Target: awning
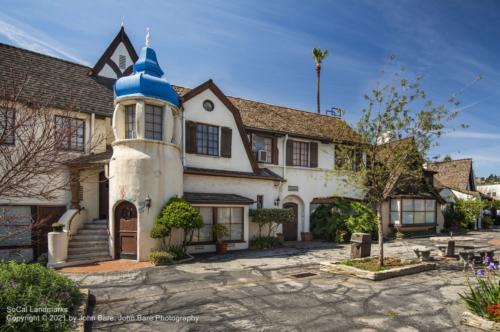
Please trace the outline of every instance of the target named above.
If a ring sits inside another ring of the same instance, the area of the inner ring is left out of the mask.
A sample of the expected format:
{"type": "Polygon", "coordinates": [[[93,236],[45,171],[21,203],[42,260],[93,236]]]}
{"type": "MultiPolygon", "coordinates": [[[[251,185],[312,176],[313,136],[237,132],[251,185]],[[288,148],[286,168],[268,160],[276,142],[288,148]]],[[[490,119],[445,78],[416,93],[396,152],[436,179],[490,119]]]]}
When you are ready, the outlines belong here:
{"type": "Polygon", "coordinates": [[[187,201],[192,204],[216,204],[239,205],[250,205],[254,203],[254,200],[239,195],[233,194],[208,193],[197,193],[185,192],[183,198],[187,201]]]}

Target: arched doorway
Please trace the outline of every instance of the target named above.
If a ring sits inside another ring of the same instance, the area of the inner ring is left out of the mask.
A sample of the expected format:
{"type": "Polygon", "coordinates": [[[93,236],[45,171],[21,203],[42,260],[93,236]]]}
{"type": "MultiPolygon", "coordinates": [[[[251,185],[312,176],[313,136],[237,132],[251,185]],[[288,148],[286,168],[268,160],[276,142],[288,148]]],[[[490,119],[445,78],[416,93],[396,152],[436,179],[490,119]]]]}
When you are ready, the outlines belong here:
{"type": "Polygon", "coordinates": [[[283,208],[287,209],[291,209],[294,213],[294,221],[290,223],[287,223],[283,224],[283,232],[284,240],[287,241],[297,241],[298,235],[298,204],[290,202],[283,204],[283,208]]]}
{"type": "Polygon", "coordinates": [[[118,204],[115,209],[115,250],[116,258],[137,259],[137,211],[135,205],[126,201],[118,204]]]}

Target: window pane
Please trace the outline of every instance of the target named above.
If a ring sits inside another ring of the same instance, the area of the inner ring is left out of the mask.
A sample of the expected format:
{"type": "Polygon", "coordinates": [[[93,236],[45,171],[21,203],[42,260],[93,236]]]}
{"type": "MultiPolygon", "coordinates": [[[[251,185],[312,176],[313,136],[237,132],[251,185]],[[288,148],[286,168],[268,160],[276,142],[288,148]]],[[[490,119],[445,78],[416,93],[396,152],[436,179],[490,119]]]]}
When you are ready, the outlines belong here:
{"type": "Polygon", "coordinates": [[[425,200],[419,199],[415,199],[414,201],[414,205],[415,211],[425,211],[425,200]]]}
{"type": "Polygon", "coordinates": [[[433,211],[435,210],[435,206],[436,202],[435,200],[426,200],[426,211],[433,211]]]}
{"type": "Polygon", "coordinates": [[[217,213],[218,215],[217,222],[221,224],[230,224],[231,220],[231,208],[217,208],[217,213]]]}
{"type": "Polygon", "coordinates": [[[425,222],[425,212],[415,212],[414,215],[414,223],[417,224],[424,224],[425,222]]]}
{"type": "Polygon", "coordinates": [[[434,211],[432,212],[426,212],[425,215],[426,215],[425,218],[425,222],[431,224],[431,223],[435,223],[435,213],[434,211]]]}
{"type": "Polygon", "coordinates": [[[158,140],[162,140],[163,136],[162,134],[163,124],[162,107],[150,105],[146,104],[145,121],[145,138],[149,139],[158,140]]]}
{"type": "Polygon", "coordinates": [[[292,148],[292,153],[293,165],[295,166],[308,167],[309,165],[309,143],[305,142],[302,142],[294,141],[292,145],[293,149],[292,148]]]}
{"type": "Polygon", "coordinates": [[[203,154],[217,156],[219,155],[219,127],[215,126],[211,126],[202,124],[196,124],[196,130],[197,154],[203,154]]]}
{"type": "Polygon", "coordinates": [[[231,225],[230,236],[230,240],[242,240],[243,238],[243,225],[242,223],[240,224],[233,224],[231,225]]]}
{"type": "Polygon", "coordinates": [[[398,199],[391,199],[391,204],[390,202],[391,210],[392,211],[400,211],[400,200],[398,199]]]}
{"type": "Polygon", "coordinates": [[[60,148],[64,149],[82,151],[84,150],[84,127],[84,121],[80,119],[60,116],[56,116],[55,121],[57,131],[59,136],[60,134],[61,136],[57,138],[60,140],[59,144],[60,148]]]}
{"type": "Polygon", "coordinates": [[[413,212],[403,212],[403,224],[413,224],[413,212]]]}
{"type": "Polygon", "coordinates": [[[394,224],[399,224],[400,222],[400,213],[398,212],[391,212],[391,223],[394,224]]]}
{"type": "Polygon", "coordinates": [[[403,207],[403,211],[413,211],[413,200],[409,199],[403,199],[402,201],[403,207]]]}
{"type": "Polygon", "coordinates": [[[195,231],[193,235],[193,242],[211,242],[213,239],[212,225],[213,223],[213,212],[212,208],[208,207],[196,207],[202,216],[204,224],[204,226],[198,230],[195,231]]]}
{"type": "Polygon", "coordinates": [[[256,135],[253,135],[252,144],[252,149],[257,160],[258,160],[258,151],[261,150],[266,151],[266,160],[263,162],[272,162],[272,139],[268,137],[264,137],[256,135]]]}

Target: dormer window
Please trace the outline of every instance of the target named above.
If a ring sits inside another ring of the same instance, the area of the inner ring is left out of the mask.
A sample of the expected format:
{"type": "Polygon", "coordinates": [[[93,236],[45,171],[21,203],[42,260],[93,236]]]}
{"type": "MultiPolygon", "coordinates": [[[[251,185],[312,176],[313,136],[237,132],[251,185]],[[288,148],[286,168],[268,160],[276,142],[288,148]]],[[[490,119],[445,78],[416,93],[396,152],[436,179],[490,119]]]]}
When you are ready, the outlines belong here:
{"type": "Polygon", "coordinates": [[[126,119],[125,128],[126,133],[125,138],[127,139],[131,139],[136,138],[136,118],[135,113],[136,115],[135,109],[135,105],[129,105],[125,107],[125,110],[126,119]]]}
{"type": "Polygon", "coordinates": [[[151,105],[145,104],[145,138],[155,140],[163,140],[163,116],[162,107],[158,106],[151,105]]]}

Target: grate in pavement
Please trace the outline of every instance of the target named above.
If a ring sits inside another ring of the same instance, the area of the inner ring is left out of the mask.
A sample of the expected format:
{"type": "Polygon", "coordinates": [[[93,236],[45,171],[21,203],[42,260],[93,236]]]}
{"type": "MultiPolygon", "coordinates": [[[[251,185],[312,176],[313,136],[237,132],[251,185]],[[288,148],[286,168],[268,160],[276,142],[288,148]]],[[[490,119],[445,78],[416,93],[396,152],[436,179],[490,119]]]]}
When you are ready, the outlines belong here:
{"type": "Polygon", "coordinates": [[[303,273],[301,273],[290,275],[290,277],[297,278],[304,278],[313,276],[317,275],[317,273],[307,272],[303,273]]]}

